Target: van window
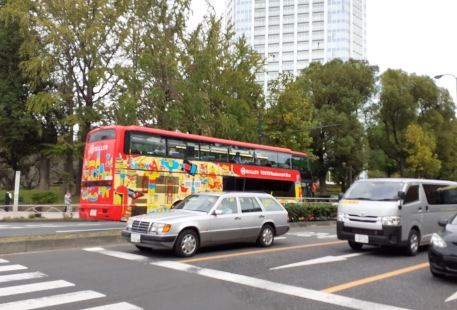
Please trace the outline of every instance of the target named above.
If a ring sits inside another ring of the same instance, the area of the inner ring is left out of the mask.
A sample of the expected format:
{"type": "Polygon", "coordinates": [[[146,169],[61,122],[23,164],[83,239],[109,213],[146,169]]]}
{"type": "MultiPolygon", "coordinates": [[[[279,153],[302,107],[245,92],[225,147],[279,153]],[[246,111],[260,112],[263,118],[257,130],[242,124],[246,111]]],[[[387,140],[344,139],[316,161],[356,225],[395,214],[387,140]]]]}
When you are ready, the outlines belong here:
{"type": "Polygon", "coordinates": [[[419,200],[419,186],[417,185],[412,185],[414,186],[410,186],[406,194],[406,197],[404,201],[405,204],[417,201],[419,200]]]}
{"type": "Polygon", "coordinates": [[[428,203],[434,205],[438,205],[443,204],[445,203],[443,199],[444,197],[443,192],[447,185],[439,184],[423,184],[423,186],[426,196],[428,203]]]}

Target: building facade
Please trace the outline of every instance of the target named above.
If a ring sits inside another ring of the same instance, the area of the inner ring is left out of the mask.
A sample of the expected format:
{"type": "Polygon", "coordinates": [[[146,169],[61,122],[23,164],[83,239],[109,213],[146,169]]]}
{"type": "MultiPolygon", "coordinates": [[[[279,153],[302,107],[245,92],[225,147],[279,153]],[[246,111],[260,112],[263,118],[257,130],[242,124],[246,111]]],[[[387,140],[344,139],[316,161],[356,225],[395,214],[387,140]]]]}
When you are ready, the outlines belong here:
{"type": "Polygon", "coordinates": [[[366,59],[366,5],[365,0],[226,0],[226,6],[225,17],[227,25],[232,25],[237,37],[244,36],[249,44],[258,52],[264,56],[266,63],[265,72],[257,74],[257,81],[263,85],[266,93],[268,81],[276,79],[281,72],[288,72],[296,76],[313,61],[325,62],[332,59],[339,58],[343,60],[354,59],[366,59]]]}

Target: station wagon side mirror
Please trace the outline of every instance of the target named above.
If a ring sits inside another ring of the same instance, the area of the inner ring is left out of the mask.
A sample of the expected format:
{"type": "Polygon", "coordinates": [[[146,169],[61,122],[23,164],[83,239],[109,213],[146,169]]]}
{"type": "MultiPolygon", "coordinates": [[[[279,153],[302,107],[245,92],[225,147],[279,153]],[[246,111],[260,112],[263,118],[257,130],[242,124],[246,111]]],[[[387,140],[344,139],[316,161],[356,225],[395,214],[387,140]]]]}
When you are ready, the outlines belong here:
{"type": "Polygon", "coordinates": [[[398,194],[397,195],[400,200],[404,200],[406,197],[406,193],[402,191],[398,191],[398,194]]]}
{"type": "Polygon", "coordinates": [[[217,209],[212,213],[217,216],[219,215],[222,215],[223,214],[223,210],[217,209]]]}
{"type": "Polygon", "coordinates": [[[449,223],[449,220],[447,219],[443,219],[439,220],[438,224],[439,226],[444,227],[449,223]]]}

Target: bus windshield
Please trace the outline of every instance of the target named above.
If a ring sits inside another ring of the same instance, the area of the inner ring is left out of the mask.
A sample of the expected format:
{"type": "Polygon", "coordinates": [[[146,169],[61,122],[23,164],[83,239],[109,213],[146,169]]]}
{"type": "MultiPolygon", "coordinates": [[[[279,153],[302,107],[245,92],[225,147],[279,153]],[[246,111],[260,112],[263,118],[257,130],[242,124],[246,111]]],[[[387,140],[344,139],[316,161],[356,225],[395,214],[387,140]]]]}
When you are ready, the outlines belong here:
{"type": "Polygon", "coordinates": [[[363,181],[354,183],[346,193],[344,197],[346,199],[362,200],[385,201],[393,201],[398,200],[398,192],[402,190],[404,186],[404,182],[395,182],[373,181],[363,181]]]}

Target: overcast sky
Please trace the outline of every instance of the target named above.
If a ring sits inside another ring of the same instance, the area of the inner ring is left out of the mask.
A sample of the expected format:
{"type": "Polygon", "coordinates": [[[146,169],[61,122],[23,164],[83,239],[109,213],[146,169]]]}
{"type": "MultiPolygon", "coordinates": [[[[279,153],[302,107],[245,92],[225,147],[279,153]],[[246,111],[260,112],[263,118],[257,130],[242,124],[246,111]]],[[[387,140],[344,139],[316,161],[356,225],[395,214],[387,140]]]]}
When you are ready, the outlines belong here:
{"type": "MultiPolygon", "coordinates": [[[[388,68],[401,69],[410,73],[432,76],[445,73],[457,74],[457,0],[367,0],[367,48],[368,60],[371,64],[379,66],[381,73],[388,68]]],[[[219,15],[223,15],[225,0],[193,0],[192,9],[194,13],[191,21],[198,21],[206,10],[206,1],[212,4],[219,15]]],[[[457,83],[453,77],[444,77],[436,82],[440,87],[446,87],[456,101],[457,83]]]]}

